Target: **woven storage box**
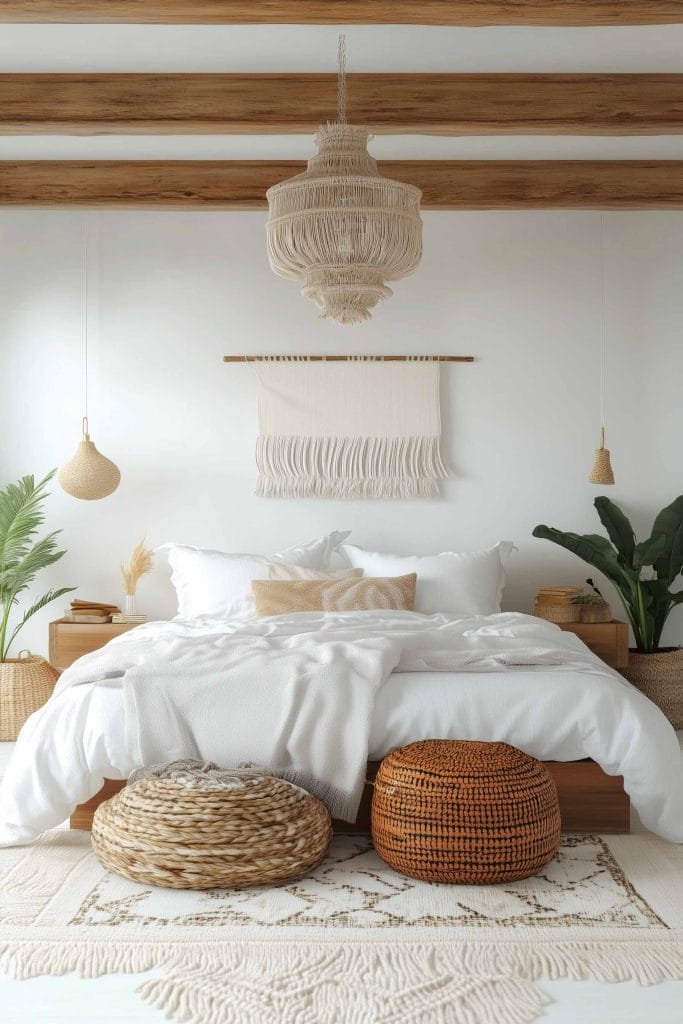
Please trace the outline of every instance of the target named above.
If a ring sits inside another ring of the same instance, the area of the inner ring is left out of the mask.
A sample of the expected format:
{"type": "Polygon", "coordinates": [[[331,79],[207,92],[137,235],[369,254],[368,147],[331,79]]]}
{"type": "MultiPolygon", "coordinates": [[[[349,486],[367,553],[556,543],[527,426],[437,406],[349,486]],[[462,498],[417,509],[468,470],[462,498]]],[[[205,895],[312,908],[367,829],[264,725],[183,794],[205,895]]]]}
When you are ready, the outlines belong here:
{"type": "Polygon", "coordinates": [[[14,659],[9,659],[0,663],[0,741],[15,741],[25,722],[31,715],[46,703],[52,693],[59,674],[43,657],[28,655],[14,659]]]}
{"type": "Polygon", "coordinates": [[[372,809],[372,835],[377,852],[394,870],[428,881],[462,884],[502,883],[536,874],[554,855],[560,842],[560,814],[555,784],[548,770],[539,761],[504,743],[427,740],[399,748],[382,761],[376,778],[372,809]]]}
{"type": "Polygon", "coordinates": [[[629,662],[627,667],[620,670],[623,675],[661,709],[676,730],[683,729],[683,648],[647,653],[641,653],[633,650],[629,651],[629,662]]]}
{"type": "Polygon", "coordinates": [[[282,779],[261,775],[229,788],[190,788],[169,778],[151,778],[131,784],[96,809],[91,830],[94,853],[103,865],[122,876],[147,884],[179,888],[242,887],[283,882],[304,873],[323,860],[331,838],[331,819],[322,802],[282,779]]]}
{"type": "Polygon", "coordinates": [[[580,621],[583,623],[603,623],[612,621],[613,614],[611,606],[607,603],[601,604],[580,604],[581,614],[580,621]]]}
{"type": "Polygon", "coordinates": [[[559,624],[564,623],[577,622],[581,621],[581,606],[577,604],[540,604],[537,602],[534,606],[534,615],[544,620],[559,624]]]}

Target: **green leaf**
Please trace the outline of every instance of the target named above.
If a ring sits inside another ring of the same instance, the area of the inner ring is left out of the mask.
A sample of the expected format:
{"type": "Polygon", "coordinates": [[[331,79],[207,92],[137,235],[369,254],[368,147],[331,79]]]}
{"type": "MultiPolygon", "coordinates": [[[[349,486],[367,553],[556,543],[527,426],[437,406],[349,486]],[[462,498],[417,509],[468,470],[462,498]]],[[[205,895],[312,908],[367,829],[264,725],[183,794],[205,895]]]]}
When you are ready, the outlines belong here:
{"type": "MultiPolygon", "coordinates": [[[[657,559],[661,557],[666,547],[666,538],[661,534],[652,536],[646,540],[637,544],[634,551],[633,558],[633,567],[639,570],[644,566],[654,565],[657,559]]],[[[665,589],[667,585],[667,581],[663,581],[665,589]]]]}
{"type": "Polygon", "coordinates": [[[54,470],[36,484],[33,475],[28,475],[0,491],[0,661],[6,657],[9,646],[27,620],[41,608],[74,588],[65,588],[49,592],[39,599],[27,610],[7,641],[10,613],[20,596],[29,586],[38,572],[57,561],[63,556],[64,552],[58,549],[56,538],[59,531],[54,531],[40,540],[35,540],[38,529],[44,521],[43,502],[47,495],[47,485],[54,475],[54,470]]]}
{"type": "Polygon", "coordinates": [[[622,510],[608,498],[604,496],[600,496],[595,499],[594,504],[601,522],[605,528],[611,541],[627,565],[632,565],[636,541],[634,532],[630,522],[622,510]]]}
{"type": "Polygon", "coordinates": [[[653,537],[660,535],[665,538],[665,546],[661,555],[653,564],[658,577],[667,580],[670,585],[683,570],[683,495],[681,495],[659,513],[654,522],[652,533],[653,537]]]}
{"type": "Polygon", "coordinates": [[[610,579],[620,588],[630,589],[634,579],[638,577],[633,570],[629,571],[619,560],[617,553],[608,540],[599,535],[579,535],[575,533],[562,531],[543,525],[539,525],[533,531],[533,536],[549,540],[570,551],[596,568],[610,579]]]}
{"type": "Polygon", "coordinates": [[[53,591],[49,591],[44,595],[35,601],[24,614],[21,620],[11,634],[6,644],[6,650],[9,650],[16,636],[30,618],[48,604],[68,593],[75,591],[78,588],[72,587],[65,587],[53,591]]]}

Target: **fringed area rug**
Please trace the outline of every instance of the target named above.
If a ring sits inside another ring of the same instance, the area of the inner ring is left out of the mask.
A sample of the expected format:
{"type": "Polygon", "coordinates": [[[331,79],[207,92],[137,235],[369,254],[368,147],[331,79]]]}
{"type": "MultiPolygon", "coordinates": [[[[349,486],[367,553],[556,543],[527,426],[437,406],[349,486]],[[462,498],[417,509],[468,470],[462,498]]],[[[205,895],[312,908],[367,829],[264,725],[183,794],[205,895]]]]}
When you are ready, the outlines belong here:
{"type": "Polygon", "coordinates": [[[380,861],[366,836],[336,836],[324,864],[306,877],[278,887],[198,892],[158,889],[126,881],[104,870],[92,854],[88,833],[51,832],[33,847],[0,850],[0,966],[14,978],[75,971],[85,977],[162,968],[162,976],[141,982],[139,994],[176,1021],[197,1024],[499,1024],[526,1024],[539,1016],[547,1000],[536,981],[563,978],[654,983],[667,979],[683,980],[683,849],[645,835],[617,837],[565,836],[558,855],[537,878],[488,888],[420,883],[396,874],[380,861]]]}

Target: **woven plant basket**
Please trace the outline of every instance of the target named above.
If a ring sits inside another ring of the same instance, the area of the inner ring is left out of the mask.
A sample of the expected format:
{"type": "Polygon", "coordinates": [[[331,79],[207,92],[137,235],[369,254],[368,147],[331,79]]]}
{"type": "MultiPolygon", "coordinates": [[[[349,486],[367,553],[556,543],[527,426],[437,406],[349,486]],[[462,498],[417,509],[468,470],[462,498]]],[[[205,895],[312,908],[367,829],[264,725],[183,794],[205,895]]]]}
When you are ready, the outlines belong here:
{"type": "Polygon", "coordinates": [[[611,606],[607,603],[590,605],[586,604],[579,605],[580,609],[580,621],[583,623],[603,623],[612,621],[613,615],[611,606]]]}
{"type": "Polygon", "coordinates": [[[641,653],[633,650],[629,652],[629,666],[621,670],[623,675],[661,709],[676,730],[683,729],[683,649],[676,648],[649,653],[641,653]]]}
{"type": "Polygon", "coordinates": [[[534,606],[534,615],[540,618],[557,624],[577,622],[581,621],[581,606],[577,604],[568,604],[564,605],[556,604],[539,604],[537,601],[534,606]]]}
{"type": "Polygon", "coordinates": [[[426,740],[399,748],[382,761],[376,778],[372,807],[372,836],[378,854],[396,871],[427,881],[460,884],[492,884],[524,878],[536,873],[554,856],[560,842],[560,813],[555,783],[545,766],[530,756],[506,744],[465,741],[426,740]]]}
{"type": "Polygon", "coordinates": [[[15,741],[23,725],[32,714],[44,705],[52,693],[59,674],[45,658],[22,652],[18,658],[0,662],[0,742],[15,741]]]}
{"type": "Polygon", "coordinates": [[[142,883],[175,888],[202,889],[216,887],[239,887],[280,883],[304,873],[322,861],[331,840],[331,815],[320,801],[284,780],[262,775],[230,788],[190,788],[168,778],[152,778],[132,783],[96,809],[91,836],[94,852],[103,865],[118,874],[142,883]]]}

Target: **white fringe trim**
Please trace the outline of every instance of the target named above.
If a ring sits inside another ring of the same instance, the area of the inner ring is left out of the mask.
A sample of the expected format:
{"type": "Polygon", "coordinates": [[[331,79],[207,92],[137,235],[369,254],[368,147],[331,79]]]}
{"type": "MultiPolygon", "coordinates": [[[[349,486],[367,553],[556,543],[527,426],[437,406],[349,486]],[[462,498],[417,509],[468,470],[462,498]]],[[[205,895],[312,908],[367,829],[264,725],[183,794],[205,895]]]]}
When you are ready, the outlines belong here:
{"type": "Polygon", "coordinates": [[[365,498],[430,498],[438,496],[438,481],[451,475],[442,460],[439,436],[389,437],[321,437],[260,435],[257,441],[256,460],[259,473],[256,494],[263,497],[324,497],[338,499],[365,498]]]}
{"type": "Polygon", "coordinates": [[[307,1020],[322,1024],[370,1024],[397,1019],[415,1024],[530,1024],[549,1000],[531,984],[538,979],[592,979],[602,982],[634,981],[643,986],[683,978],[683,942],[679,936],[659,940],[651,932],[632,939],[611,938],[609,929],[601,929],[595,938],[577,941],[473,940],[452,939],[416,941],[339,941],[338,935],[306,941],[279,939],[271,941],[211,941],[174,942],[170,933],[167,941],[24,941],[0,943],[0,968],[16,980],[75,972],[87,979],[111,973],[137,973],[163,967],[166,977],[145,981],[138,990],[143,998],[177,1021],[192,1024],[280,1024],[307,1020]],[[389,1013],[395,1000],[396,1015],[389,1013]]]}

